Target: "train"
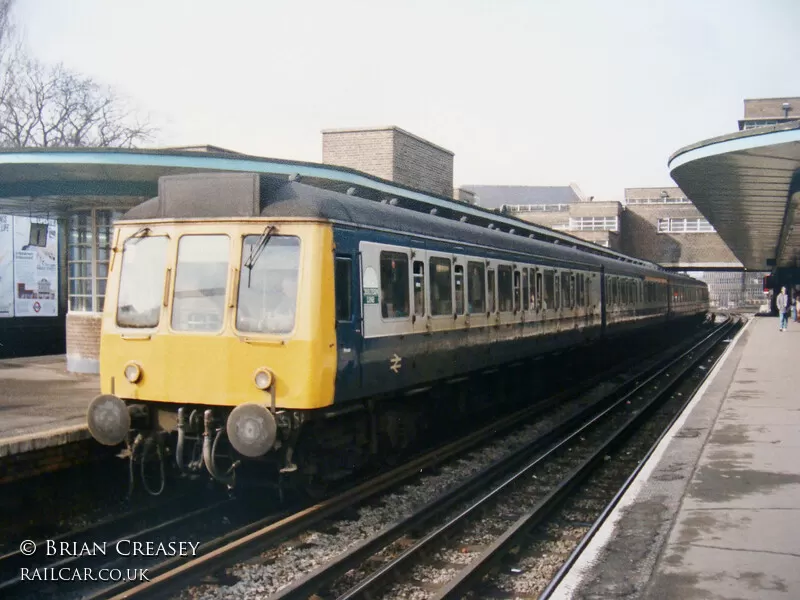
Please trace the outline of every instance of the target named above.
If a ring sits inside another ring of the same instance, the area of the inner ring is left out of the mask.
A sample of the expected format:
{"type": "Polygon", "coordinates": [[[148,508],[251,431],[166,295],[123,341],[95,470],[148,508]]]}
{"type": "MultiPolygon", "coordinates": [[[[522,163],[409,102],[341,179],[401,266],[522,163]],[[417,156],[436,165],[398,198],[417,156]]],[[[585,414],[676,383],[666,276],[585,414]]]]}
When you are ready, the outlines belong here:
{"type": "Polygon", "coordinates": [[[307,481],[329,472],[351,471],[382,450],[409,446],[424,417],[416,397],[426,390],[496,370],[508,364],[626,334],[706,318],[709,292],[703,281],[668,272],[658,266],[563,236],[549,239],[483,211],[483,221],[405,201],[403,197],[363,197],[355,190],[339,191],[304,182],[301,178],[247,172],[171,175],[159,178],[158,195],[131,209],[115,222],[101,330],[99,395],[90,402],[87,415],[89,432],[101,445],[127,445],[130,460],[168,456],[180,472],[234,486],[241,468],[256,464],[281,478],[295,476],[307,481]]]}

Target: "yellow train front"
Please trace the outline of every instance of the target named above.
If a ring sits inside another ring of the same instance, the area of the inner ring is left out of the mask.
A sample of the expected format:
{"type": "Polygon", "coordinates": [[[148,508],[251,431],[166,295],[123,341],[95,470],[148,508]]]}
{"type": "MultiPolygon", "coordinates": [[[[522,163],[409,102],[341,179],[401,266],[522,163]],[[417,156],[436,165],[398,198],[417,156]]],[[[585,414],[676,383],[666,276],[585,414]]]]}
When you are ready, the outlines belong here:
{"type": "MultiPolygon", "coordinates": [[[[178,184],[173,190],[167,177],[157,197],[132,210],[116,226],[102,326],[100,370],[101,395],[91,403],[87,419],[92,436],[103,444],[113,445],[130,440],[133,461],[144,451],[174,453],[177,464],[187,473],[207,471],[222,482],[233,483],[233,466],[218,458],[224,437],[243,457],[260,457],[288,443],[301,424],[303,411],[332,404],[336,359],[333,305],[319,300],[333,293],[333,260],[318,260],[332,253],[332,232],[328,224],[292,219],[202,218],[203,199],[194,188],[185,217],[158,218],[161,214],[182,214],[164,205],[188,200],[178,184]]],[[[226,198],[226,177],[204,178],[207,198],[226,198]]],[[[294,470],[291,453],[283,452],[281,470],[294,470]]]]}

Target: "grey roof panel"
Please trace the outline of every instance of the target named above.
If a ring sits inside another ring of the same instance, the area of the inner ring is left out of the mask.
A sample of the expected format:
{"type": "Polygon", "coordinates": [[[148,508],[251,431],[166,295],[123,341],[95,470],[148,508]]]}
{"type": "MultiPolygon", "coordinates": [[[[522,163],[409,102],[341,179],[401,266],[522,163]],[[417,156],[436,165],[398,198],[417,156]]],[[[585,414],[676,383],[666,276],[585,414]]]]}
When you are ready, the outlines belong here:
{"type": "Polygon", "coordinates": [[[579,202],[579,198],[571,186],[516,186],[494,185],[463,185],[459,187],[477,195],[479,199],[479,206],[486,208],[499,208],[504,204],[567,204],[579,202]]]}

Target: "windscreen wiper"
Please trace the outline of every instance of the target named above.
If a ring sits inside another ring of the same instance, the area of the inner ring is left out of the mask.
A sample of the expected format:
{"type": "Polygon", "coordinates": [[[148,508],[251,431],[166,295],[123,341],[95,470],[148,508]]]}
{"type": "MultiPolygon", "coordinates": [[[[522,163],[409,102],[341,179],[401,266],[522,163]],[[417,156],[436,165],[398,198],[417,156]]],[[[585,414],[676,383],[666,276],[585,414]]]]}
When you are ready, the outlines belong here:
{"type": "Polygon", "coordinates": [[[130,240],[138,238],[143,238],[151,233],[151,229],[148,227],[143,227],[140,229],[125,240],[125,244],[130,240]]]}
{"type": "Polygon", "coordinates": [[[262,233],[257,242],[251,249],[250,255],[244,266],[248,269],[248,288],[250,288],[250,280],[252,272],[252,269],[257,261],[275,230],[275,225],[268,225],[262,233]]]}

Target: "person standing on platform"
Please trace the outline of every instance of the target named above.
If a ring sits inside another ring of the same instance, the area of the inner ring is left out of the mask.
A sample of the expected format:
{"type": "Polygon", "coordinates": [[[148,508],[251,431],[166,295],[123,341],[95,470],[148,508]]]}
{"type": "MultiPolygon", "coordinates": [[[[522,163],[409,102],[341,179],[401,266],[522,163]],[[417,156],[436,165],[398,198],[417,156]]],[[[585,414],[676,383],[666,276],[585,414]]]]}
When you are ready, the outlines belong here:
{"type": "Polygon", "coordinates": [[[795,299],[796,317],[795,321],[800,323],[800,291],[797,291],[795,299]]]}
{"type": "Polygon", "coordinates": [[[784,285],[776,299],[776,306],[778,310],[780,318],[780,326],[779,331],[785,331],[788,325],[787,321],[788,299],[786,292],[786,288],[784,285]]]}

